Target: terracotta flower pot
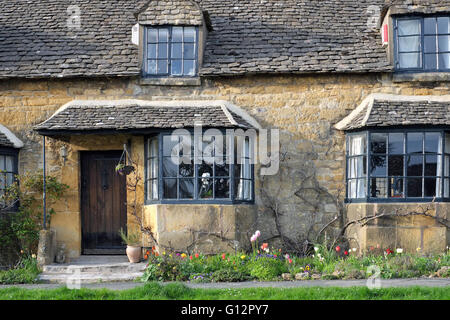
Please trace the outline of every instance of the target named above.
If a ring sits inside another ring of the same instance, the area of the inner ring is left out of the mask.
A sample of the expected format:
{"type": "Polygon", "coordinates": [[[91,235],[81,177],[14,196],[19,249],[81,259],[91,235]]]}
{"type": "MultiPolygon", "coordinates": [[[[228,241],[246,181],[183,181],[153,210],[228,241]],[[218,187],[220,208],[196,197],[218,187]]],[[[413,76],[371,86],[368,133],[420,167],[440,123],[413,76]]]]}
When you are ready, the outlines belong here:
{"type": "Polygon", "coordinates": [[[126,250],[127,256],[131,264],[132,263],[136,263],[140,262],[141,258],[141,247],[137,246],[132,246],[128,245],[126,250]]]}

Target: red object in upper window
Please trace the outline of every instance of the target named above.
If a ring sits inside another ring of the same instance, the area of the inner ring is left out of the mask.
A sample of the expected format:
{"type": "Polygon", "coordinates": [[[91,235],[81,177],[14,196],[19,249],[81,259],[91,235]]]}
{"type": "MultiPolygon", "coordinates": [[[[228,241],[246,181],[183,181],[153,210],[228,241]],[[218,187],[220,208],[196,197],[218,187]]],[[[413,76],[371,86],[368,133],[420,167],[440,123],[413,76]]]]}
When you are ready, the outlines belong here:
{"type": "Polygon", "coordinates": [[[382,28],[382,40],[383,44],[388,44],[389,41],[388,24],[384,24],[382,28]]]}

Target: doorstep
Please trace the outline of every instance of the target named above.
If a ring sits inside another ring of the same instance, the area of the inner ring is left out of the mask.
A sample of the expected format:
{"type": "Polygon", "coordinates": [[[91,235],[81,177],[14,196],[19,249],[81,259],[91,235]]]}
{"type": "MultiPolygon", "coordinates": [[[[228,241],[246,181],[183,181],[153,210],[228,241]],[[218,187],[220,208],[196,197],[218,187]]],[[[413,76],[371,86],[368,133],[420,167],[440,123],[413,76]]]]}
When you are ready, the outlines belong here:
{"type": "Polygon", "coordinates": [[[38,276],[38,280],[44,283],[57,283],[61,284],[80,283],[90,283],[128,281],[132,281],[142,277],[146,267],[146,262],[136,263],[129,263],[126,256],[97,256],[85,255],[73,260],[68,263],[60,264],[51,264],[43,267],[43,272],[38,276]]]}

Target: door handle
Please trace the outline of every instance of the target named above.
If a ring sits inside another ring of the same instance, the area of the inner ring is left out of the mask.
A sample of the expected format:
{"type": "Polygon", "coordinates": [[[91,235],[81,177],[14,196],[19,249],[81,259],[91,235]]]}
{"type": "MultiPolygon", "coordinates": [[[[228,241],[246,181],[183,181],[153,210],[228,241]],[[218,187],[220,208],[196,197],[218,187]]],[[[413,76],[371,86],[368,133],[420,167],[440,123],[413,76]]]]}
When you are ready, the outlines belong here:
{"type": "Polygon", "coordinates": [[[103,190],[107,190],[109,188],[108,181],[108,174],[106,170],[103,170],[102,175],[102,186],[103,190]]]}

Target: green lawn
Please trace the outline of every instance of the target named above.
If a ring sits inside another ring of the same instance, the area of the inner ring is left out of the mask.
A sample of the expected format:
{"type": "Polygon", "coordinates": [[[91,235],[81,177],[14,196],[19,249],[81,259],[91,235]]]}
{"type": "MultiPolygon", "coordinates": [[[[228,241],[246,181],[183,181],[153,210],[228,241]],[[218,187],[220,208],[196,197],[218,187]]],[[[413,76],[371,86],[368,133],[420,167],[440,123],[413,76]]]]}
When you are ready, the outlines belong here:
{"type": "Polygon", "coordinates": [[[317,287],[307,288],[291,288],[287,289],[273,288],[227,289],[191,289],[182,284],[176,283],[163,286],[153,282],[137,288],[122,291],[81,289],[76,291],[65,288],[47,290],[43,289],[35,289],[31,290],[19,288],[12,288],[0,289],[0,300],[117,300],[169,300],[173,299],[180,300],[268,300],[272,299],[277,300],[423,300],[450,300],[450,287],[440,288],[411,287],[407,288],[391,288],[371,290],[365,287],[341,288],[321,288],[317,287]]]}

